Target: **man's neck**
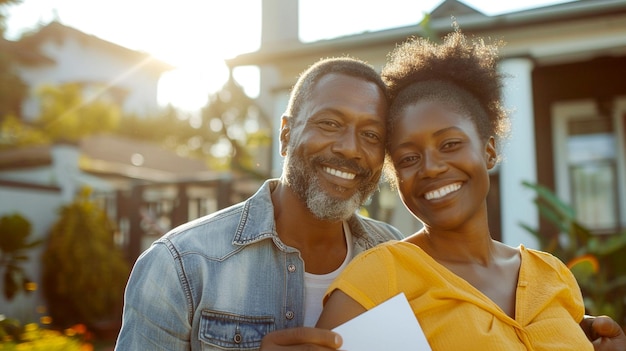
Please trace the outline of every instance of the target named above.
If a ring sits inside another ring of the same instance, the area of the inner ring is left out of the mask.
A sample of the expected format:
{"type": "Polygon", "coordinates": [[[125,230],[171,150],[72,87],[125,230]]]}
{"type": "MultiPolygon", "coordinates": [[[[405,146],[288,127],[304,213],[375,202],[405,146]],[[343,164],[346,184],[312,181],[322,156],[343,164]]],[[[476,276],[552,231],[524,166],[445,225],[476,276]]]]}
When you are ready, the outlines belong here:
{"type": "Polygon", "coordinates": [[[272,193],[272,199],[277,233],[283,243],[299,250],[306,265],[306,271],[315,274],[325,274],[337,268],[345,258],[347,252],[342,221],[331,221],[321,220],[311,213],[298,196],[285,184],[279,183],[272,193]]]}

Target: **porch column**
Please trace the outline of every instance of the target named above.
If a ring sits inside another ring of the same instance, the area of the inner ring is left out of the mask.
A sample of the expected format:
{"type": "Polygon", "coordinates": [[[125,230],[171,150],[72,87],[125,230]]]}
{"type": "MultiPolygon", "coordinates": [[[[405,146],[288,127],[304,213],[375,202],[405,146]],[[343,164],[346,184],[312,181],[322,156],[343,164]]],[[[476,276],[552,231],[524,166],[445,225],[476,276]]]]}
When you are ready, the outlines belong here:
{"type": "Polygon", "coordinates": [[[506,75],[503,93],[504,107],[510,111],[511,123],[511,130],[510,139],[506,140],[502,148],[502,161],[500,165],[500,182],[502,226],[502,241],[506,244],[513,246],[523,245],[529,248],[540,248],[534,236],[521,227],[520,223],[526,224],[533,228],[538,228],[538,211],[533,202],[535,195],[533,191],[525,188],[521,185],[522,181],[528,181],[533,183],[537,182],[536,161],[536,145],[535,140],[531,74],[533,66],[532,61],[528,58],[513,58],[503,60],[499,67],[500,71],[506,75]]]}
{"type": "Polygon", "coordinates": [[[76,145],[60,143],[52,146],[51,151],[53,173],[57,184],[61,190],[61,200],[64,204],[68,204],[73,201],[80,186],[79,181],[79,174],[80,174],[78,162],[79,162],[80,153],[76,145]]]}

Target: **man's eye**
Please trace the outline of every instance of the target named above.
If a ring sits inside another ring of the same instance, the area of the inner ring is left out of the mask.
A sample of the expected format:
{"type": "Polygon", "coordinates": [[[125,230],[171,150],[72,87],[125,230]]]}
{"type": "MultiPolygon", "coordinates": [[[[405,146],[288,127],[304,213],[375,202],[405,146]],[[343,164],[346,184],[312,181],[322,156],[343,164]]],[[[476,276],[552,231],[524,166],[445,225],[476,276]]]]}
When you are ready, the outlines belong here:
{"type": "Polygon", "coordinates": [[[418,163],[420,159],[419,155],[413,155],[409,156],[399,158],[397,161],[394,161],[394,165],[398,167],[404,167],[409,166],[416,163],[417,161],[418,163]]]}
{"type": "Polygon", "coordinates": [[[323,120],[325,121],[320,121],[319,123],[322,127],[329,128],[338,128],[339,126],[340,125],[336,122],[331,120],[323,120]]]}

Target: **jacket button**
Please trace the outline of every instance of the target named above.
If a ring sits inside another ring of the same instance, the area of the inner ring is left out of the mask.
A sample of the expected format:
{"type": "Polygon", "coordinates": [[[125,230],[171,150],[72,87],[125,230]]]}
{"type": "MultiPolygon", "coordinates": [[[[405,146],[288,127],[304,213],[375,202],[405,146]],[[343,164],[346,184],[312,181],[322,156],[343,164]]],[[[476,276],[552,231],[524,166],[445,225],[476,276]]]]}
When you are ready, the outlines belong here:
{"type": "Polygon", "coordinates": [[[295,315],[293,311],[287,311],[285,315],[288,320],[292,320],[293,319],[295,315]]]}
{"type": "Polygon", "coordinates": [[[233,340],[236,344],[240,344],[242,340],[242,338],[241,334],[237,333],[236,333],[233,338],[233,340]]]}
{"type": "Polygon", "coordinates": [[[288,270],[288,272],[292,273],[296,271],[296,266],[293,264],[289,264],[287,268],[288,270]]]}

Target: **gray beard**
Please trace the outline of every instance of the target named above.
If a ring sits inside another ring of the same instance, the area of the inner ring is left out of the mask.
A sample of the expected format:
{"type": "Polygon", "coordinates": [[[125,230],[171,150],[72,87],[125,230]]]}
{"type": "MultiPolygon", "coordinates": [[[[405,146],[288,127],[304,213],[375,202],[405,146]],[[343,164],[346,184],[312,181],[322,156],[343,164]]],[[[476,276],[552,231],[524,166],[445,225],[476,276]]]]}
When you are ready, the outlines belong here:
{"type": "Polygon", "coordinates": [[[284,173],[287,183],[302,201],[305,202],[307,207],[318,219],[330,221],[346,220],[352,216],[368,198],[377,187],[377,182],[372,182],[364,183],[360,186],[358,191],[349,199],[345,200],[332,197],[323,190],[317,177],[313,176],[314,173],[310,165],[305,163],[299,156],[288,155],[285,160],[285,166],[284,173]]]}

